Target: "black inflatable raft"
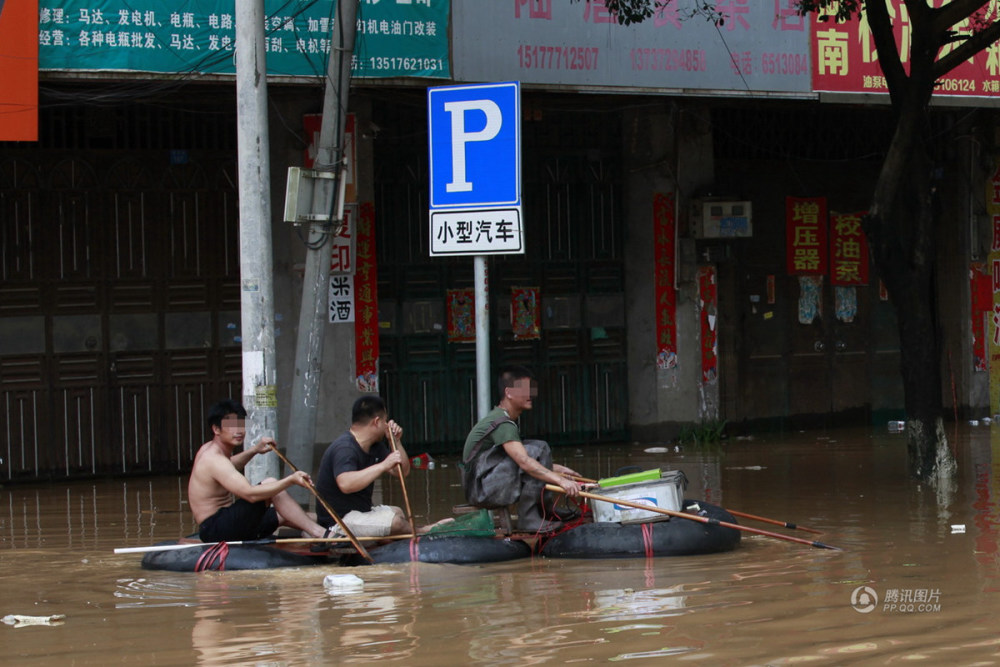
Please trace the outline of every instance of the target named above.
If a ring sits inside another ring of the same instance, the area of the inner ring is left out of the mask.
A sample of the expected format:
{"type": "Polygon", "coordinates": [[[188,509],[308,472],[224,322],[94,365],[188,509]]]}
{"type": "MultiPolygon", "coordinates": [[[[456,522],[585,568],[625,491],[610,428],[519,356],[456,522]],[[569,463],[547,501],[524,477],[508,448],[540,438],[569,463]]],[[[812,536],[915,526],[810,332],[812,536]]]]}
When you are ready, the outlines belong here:
{"type": "Polygon", "coordinates": [[[530,545],[521,540],[492,537],[477,537],[440,535],[420,537],[416,541],[402,540],[369,550],[376,563],[397,563],[412,562],[470,564],[500,562],[529,557],[531,553],[530,545]]]}
{"type": "MultiPolygon", "coordinates": [[[[143,556],[141,564],[144,569],[184,572],[192,572],[206,570],[255,570],[276,568],[339,564],[342,557],[328,552],[315,554],[301,549],[294,550],[273,546],[240,544],[229,546],[223,551],[216,547],[215,553],[209,553],[213,545],[188,546],[173,550],[150,552],[143,556]]],[[[169,541],[161,545],[184,545],[186,541],[169,541]]]]}
{"type": "MultiPolygon", "coordinates": [[[[605,522],[584,524],[556,535],[546,542],[541,551],[542,556],[553,558],[632,558],[636,557],[696,555],[728,551],[737,548],[741,539],[741,530],[674,517],[669,520],[642,524],[625,524],[605,522]]],[[[688,513],[696,502],[700,509],[700,514],[708,518],[737,524],[733,516],[720,507],[700,501],[685,500],[683,510],[688,513]]]]}
{"type": "MultiPolygon", "coordinates": [[[[141,564],[144,569],[189,572],[209,570],[255,570],[288,567],[302,567],[320,565],[360,565],[368,563],[357,554],[312,553],[302,549],[293,550],[276,546],[241,544],[234,544],[210,554],[211,545],[187,546],[183,548],[145,553],[141,564]]],[[[404,563],[414,561],[430,563],[472,564],[507,561],[530,556],[531,547],[522,541],[501,538],[440,535],[422,537],[415,541],[404,539],[368,549],[376,564],[404,563]]],[[[162,545],[182,545],[183,541],[170,541],[162,545]]]]}

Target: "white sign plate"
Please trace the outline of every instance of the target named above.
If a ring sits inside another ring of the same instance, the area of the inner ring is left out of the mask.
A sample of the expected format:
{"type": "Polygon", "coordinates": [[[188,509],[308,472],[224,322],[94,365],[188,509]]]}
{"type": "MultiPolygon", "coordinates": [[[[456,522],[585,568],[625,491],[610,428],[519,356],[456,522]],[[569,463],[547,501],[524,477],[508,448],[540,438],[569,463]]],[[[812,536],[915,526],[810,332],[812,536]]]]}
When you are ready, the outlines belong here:
{"type": "Polygon", "coordinates": [[[503,209],[487,209],[467,211],[440,211],[432,210],[430,214],[431,234],[431,255],[474,255],[497,254],[520,254],[524,252],[522,220],[520,207],[503,209]]]}

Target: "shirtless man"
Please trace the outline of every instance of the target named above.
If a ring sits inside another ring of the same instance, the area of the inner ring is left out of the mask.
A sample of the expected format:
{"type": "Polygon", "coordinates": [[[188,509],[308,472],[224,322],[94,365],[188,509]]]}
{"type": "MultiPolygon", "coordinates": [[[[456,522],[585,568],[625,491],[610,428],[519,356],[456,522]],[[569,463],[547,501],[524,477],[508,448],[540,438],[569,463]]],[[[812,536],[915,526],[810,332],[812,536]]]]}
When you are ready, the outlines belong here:
{"type": "Polygon", "coordinates": [[[237,402],[227,398],[209,409],[208,423],[214,435],[213,439],[202,445],[195,457],[188,487],[188,501],[195,519],[200,524],[199,537],[204,542],[239,541],[258,539],[269,536],[281,525],[291,526],[312,537],[322,537],[325,529],[310,518],[286,490],[293,485],[309,488],[312,483],[308,474],[298,471],[282,479],[267,478],[257,485],[251,485],[242,472],[245,466],[255,455],[265,453],[277,445],[272,437],[261,438],[253,447],[234,453],[244,442],[246,410],[237,402]]]}

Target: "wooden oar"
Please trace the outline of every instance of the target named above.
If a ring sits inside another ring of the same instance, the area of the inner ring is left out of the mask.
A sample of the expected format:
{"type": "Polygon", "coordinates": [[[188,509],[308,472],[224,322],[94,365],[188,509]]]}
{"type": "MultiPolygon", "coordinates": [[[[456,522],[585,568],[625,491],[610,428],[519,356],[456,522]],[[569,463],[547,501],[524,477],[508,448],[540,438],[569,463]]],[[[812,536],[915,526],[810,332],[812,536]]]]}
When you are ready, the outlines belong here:
{"type": "MultiPolygon", "coordinates": [[[[735,516],[746,518],[781,526],[788,529],[799,530],[815,534],[822,534],[822,531],[798,525],[794,523],[777,520],[725,508],[726,511],[735,516]]],[[[597,484],[597,480],[587,478],[576,475],[563,475],[582,483],[590,483],[597,484]]]]}
{"type": "Polygon", "coordinates": [[[750,519],[781,526],[793,530],[799,530],[815,534],[822,534],[822,531],[798,525],[794,523],[781,521],[742,512],[726,508],[725,510],[731,514],[737,516],[750,519]]]}
{"type": "MultiPolygon", "coordinates": [[[[276,538],[272,537],[255,540],[241,541],[229,541],[224,543],[230,546],[238,546],[242,545],[251,546],[279,544],[326,542],[331,543],[344,543],[351,542],[351,538],[345,537],[313,538],[276,538]]],[[[205,543],[201,542],[118,548],[114,549],[115,554],[143,553],[168,551],[199,547],[213,546],[224,542],[205,543]]],[[[410,534],[402,534],[379,537],[368,537],[359,539],[369,541],[380,541],[385,540],[408,539],[414,536],[410,534]]]]}
{"type": "MultiPolygon", "coordinates": [[[[400,461],[398,465],[399,476],[406,513],[410,526],[412,535],[416,535],[417,533],[409,500],[404,478],[403,469],[400,461]]],[[[395,438],[390,427],[387,428],[391,445],[393,452],[399,451],[395,438]]]]}
{"type": "MultiPolygon", "coordinates": [[[[363,557],[371,563],[374,563],[374,559],[365,548],[357,539],[339,516],[320,495],[313,484],[310,482],[308,487],[319,502],[335,521],[353,545],[363,557]]],[[[272,445],[271,448],[278,456],[293,472],[297,472],[298,468],[287,459],[277,448],[272,445]]]]}
{"type": "MultiPolygon", "coordinates": [[[[662,514],[669,516],[688,519],[711,525],[716,525],[784,540],[821,548],[835,550],[843,550],[838,547],[772,532],[692,514],[685,513],[629,501],[591,493],[584,491],[580,491],[581,496],[592,499],[662,514]]],[[[545,488],[553,492],[566,493],[563,489],[555,485],[547,484],[545,488]]]]}

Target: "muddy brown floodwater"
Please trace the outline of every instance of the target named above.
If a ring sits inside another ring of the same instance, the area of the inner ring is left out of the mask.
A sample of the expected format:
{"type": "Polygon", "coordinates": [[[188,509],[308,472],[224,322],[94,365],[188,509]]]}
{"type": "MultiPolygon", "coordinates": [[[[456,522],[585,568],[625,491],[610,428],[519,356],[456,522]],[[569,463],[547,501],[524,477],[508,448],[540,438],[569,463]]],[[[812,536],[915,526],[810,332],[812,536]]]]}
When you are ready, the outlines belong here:
{"type": "MultiPolygon", "coordinates": [[[[557,449],[555,458],[592,477],[607,477],[626,465],[683,469],[691,483],[686,495],[741,511],[794,522],[824,531],[817,539],[845,550],[831,551],[749,534],[734,552],[706,556],[620,560],[526,560],[479,566],[412,564],[350,568],[365,581],[362,592],[334,595],[324,589],[323,580],[335,567],[193,574],[141,570],[139,555],[114,555],[114,548],[145,545],[191,533],[195,528],[184,499],[186,479],[165,477],[0,488],[0,615],[66,615],[60,625],[19,627],[0,625],[5,665],[334,665],[382,661],[409,665],[606,663],[657,664],[670,661],[704,665],[881,664],[918,660],[925,664],[1000,664],[1000,556],[1000,426],[963,426],[949,434],[960,464],[955,489],[939,493],[908,480],[904,439],[879,429],[803,432],[730,441],[718,450],[681,449],[656,443],[557,449]]],[[[418,521],[445,517],[462,498],[455,462],[441,457],[434,470],[415,470],[408,481],[408,494],[418,521]]],[[[401,504],[398,484],[382,486],[384,501],[401,504]]],[[[780,532],[784,529],[743,520],[744,524],[780,532]]]]}

